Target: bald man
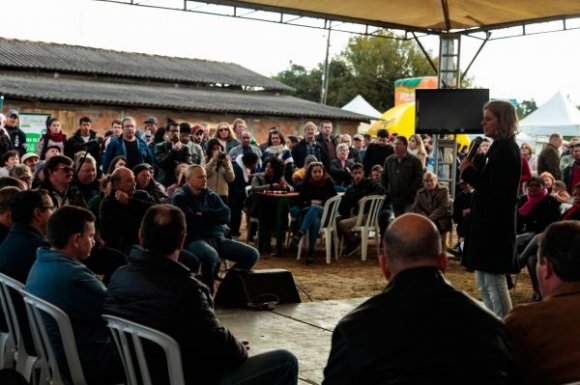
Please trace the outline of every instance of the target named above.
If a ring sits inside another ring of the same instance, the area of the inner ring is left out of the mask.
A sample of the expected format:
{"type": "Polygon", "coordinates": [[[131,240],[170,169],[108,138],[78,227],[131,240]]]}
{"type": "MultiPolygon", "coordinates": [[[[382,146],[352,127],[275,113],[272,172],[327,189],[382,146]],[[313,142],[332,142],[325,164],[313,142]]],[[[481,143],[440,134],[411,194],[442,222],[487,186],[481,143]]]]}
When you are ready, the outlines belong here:
{"type": "Polygon", "coordinates": [[[466,294],[456,291],[443,277],[447,264],[446,254],[442,250],[440,236],[436,227],[428,218],[415,214],[404,214],[391,223],[384,236],[385,256],[381,256],[379,260],[382,273],[389,282],[385,290],[380,294],[368,300],[342,319],[334,330],[330,355],[324,373],[323,385],[338,384],[431,384],[435,383],[458,384],[514,384],[517,374],[511,344],[504,324],[490,312],[466,294]]]}

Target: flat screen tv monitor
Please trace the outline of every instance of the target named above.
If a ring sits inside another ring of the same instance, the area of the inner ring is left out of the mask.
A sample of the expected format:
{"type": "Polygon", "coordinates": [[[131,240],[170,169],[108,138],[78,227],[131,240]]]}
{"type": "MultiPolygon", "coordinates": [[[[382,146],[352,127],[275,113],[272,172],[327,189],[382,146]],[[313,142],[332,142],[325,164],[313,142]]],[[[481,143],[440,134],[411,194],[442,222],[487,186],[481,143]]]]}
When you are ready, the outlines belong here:
{"type": "Polygon", "coordinates": [[[415,132],[419,134],[452,134],[456,133],[475,134],[483,133],[481,123],[483,115],[482,109],[485,103],[489,102],[489,89],[417,89],[415,94],[416,106],[416,122],[415,132]]]}

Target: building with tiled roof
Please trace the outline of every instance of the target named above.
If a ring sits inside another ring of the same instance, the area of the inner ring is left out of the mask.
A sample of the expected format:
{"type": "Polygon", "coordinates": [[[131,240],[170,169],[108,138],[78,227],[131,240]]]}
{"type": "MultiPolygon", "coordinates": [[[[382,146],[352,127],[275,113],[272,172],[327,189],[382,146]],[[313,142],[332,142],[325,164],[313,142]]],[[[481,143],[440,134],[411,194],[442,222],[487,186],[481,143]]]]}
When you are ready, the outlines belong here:
{"type": "Polygon", "coordinates": [[[307,121],[332,120],[339,131],[353,133],[359,123],[370,118],[358,114],[285,95],[283,92],[293,90],[286,85],[236,64],[193,59],[124,52],[69,45],[4,39],[0,38],[0,94],[4,96],[3,112],[13,108],[25,113],[39,113],[56,115],[61,121],[66,132],[75,132],[80,117],[89,116],[101,134],[107,130],[112,119],[134,115],[139,123],[149,116],[155,116],[162,125],[169,119],[180,122],[187,121],[191,123],[208,122],[213,128],[220,121],[232,122],[235,118],[242,117],[258,139],[263,141],[270,126],[279,126],[285,134],[300,134],[301,127],[307,121]]]}

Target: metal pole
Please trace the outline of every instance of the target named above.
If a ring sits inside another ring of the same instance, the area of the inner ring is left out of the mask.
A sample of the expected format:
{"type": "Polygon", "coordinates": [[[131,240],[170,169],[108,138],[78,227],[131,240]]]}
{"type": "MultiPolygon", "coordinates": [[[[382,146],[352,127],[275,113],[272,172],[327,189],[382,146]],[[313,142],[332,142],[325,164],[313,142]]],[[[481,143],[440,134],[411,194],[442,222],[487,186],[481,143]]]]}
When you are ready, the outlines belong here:
{"type": "Polygon", "coordinates": [[[331,25],[329,25],[327,39],[326,51],[324,68],[322,81],[321,100],[321,104],[326,105],[327,101],[329,71],[329,50],[330,46],[331,28],[330,30],[331,25]]]}

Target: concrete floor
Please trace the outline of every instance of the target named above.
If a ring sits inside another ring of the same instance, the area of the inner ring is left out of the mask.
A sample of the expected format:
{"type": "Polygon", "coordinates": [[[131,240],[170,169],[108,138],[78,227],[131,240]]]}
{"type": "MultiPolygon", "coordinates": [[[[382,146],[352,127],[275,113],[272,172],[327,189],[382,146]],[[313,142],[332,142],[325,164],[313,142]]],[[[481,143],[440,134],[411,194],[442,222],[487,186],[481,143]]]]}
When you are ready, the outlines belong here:
{"type": "Polygon", "coordinates": [[[342,317],[368,298],[351,299],[293,304],[280,304],[272,311],[261,311],[246,309],[219,309],[215,312],[223,325],[232,331],[239,340],[246,340],[250,342],[250,355],[259,353],[278,348],[283,348],[292,352],[297,356],[299,363],[299,384],[322,384],[323,371],[326,364],[330,348],[332,332],[335,326],[342,317]]]}

